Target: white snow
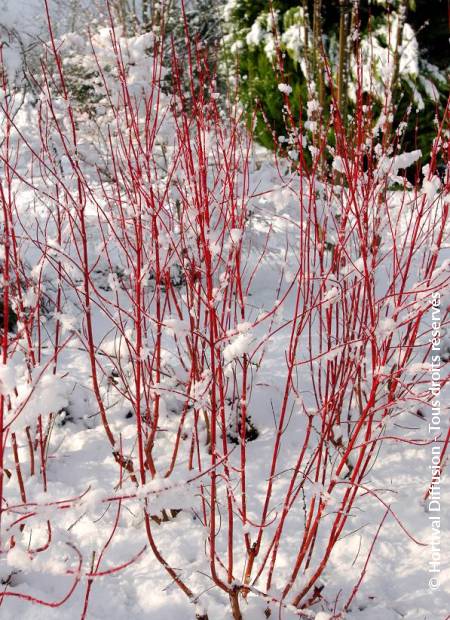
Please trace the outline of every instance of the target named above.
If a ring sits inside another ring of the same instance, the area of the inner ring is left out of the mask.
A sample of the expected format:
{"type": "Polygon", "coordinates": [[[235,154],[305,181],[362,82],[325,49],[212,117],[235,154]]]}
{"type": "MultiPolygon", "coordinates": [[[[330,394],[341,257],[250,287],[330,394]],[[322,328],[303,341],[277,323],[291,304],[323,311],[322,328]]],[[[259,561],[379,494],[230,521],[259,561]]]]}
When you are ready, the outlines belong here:
{"type": "Polygon", "coordinates": [[[251,334],[247,333],[241,333],[231,341],[228,345],[224,347],[223,352],[223,356],[226,363],[228,363],[237,358],[242,356],[246,353],[250,353],[252,339],[251,334]]]}
{"type": "Polygon", "coordinates": [[[292,87],[289,85],[285,83],[279,83],[278,86],[278,90],[284,94],[288,95],[291,94],[292,90],[292,87]]]}

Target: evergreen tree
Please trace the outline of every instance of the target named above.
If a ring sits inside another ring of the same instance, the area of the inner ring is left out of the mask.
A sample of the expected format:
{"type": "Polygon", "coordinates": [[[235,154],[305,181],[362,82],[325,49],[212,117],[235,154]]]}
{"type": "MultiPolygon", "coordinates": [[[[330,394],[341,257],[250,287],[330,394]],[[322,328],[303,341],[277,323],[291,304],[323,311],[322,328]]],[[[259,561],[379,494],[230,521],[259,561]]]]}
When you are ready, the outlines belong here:
{"type": "Polygon", "coordinates": [[[279,146],[278,136],[282,136],[281,145],[288,144],[283,139],[288,130],[284,105],[284,92],[280,92],[280,82],[290,86],[289,102],[294,116],[303,118],[311,135],[319,109],[325,124],[332,100],[336,100],[345,125],[358,96],[358,54],[363,63],[362,90],[364,100],[372,102],[375,124],[388,131],[408,119],[403,148],[421,148],[425,157],[430,151],[436,112],[444,108],[448,95],[448,54],[442,54],[442,49],[448,49],[447,5],[443,0],[437,0],[435,9],[428,20],[429,4],[422,0],[371,1],[367,0],[276,0],[272,2],[247,0],[230,0],[225,7],[226,38],[226,56],[230,66],[237,65],[239,97],[247,111],[249,120],[253,120],[256,111],[256,137],[267,147],[279,146]],[[382,112],[387,120],[380,122],[382,112]],[[417,122],[421,131],[415,131],[417,122]]]}

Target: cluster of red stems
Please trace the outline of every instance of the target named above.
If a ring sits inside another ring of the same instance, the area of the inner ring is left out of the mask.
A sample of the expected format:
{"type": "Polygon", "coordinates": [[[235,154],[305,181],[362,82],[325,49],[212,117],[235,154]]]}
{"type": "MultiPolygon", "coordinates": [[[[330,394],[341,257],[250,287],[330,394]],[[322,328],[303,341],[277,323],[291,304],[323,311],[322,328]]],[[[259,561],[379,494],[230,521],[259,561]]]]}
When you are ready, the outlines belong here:
{"type": "MultiPolygon", "coordinates": [[[[198,520],[206,530],[210,580],[229,597],[232,617],[239,619],[248,596],[261,595],[282,612],[288,603],[303,618],[324,595],[320,581],[357,499],[371,493],[385,508],[383,520],[395,515],[384,499],[365,483],[382,441],[415,442],[386,434],[384,423],[413,400],[419,406],[430,401],[426,377],[405,372],[412,361],[427,361],[430,350],[428,317],[432,294],[446,284],[433,278],[447,224],[448,204],[440,207],[416,187],[408,191],[406,178],[400,209],[389,210],[388,175],[378,175],[372,158],[366,158],[373,125],[359,93],[351,130],[344,126],[336,104],[331,118],[344,171],[324,175],[327,127],[316,145],[311,166],[304,164],[301,120],[292,118],[286,94],[286,118],[298,135],[299,171],[289,176],[288,184],[298,197],[296,232],[286,250],[294,276],[289,282],[280,277],[277,303],[256,318],[248,296],[274,233],[268,221],[265,244],[249,252],[255,194],[251,192],[252,143],[236,105],[212,96],[214,80],[206,50],[186,37],[186,64],[173,53],[169,110],[160,106],[163,39],[155,41],[150,89],[140,98],[130,87],[118,37],[111,20],[111,38],[121,95],[109,101],[112,126],[104,137],[106,167],[88,165],[79,155],[80,126],[53,29],[42,65],[38,111],[40,144],[37,148],[16,125],[14,96],[2,72],[0,181],[3,319],[1,330],[2,365],[23,354],[32,384],[37,385],[44,374],[61,372],[61,352],[75,338],[89,357],[91,379],[101,423],[119,469],[119,487],[126,479],[138,489],[156,477],[170,479],[175,469],[186,468],[185,480],[198,487],[198,520]],[[255,508],[248,468],[247,415],[258,424],[258,411],[252,411],[255,369],[262,365],[266,343],[283,328],[288,334],[280,409],[274,412],[275,425],[263,499],[255,508]],[[135,450],[125,455],[119,428],[108,419],[105,385],[127,400],[135,425],[135,450]],[[304,515],[283,590],[275,597],[271,589],[287,524],[300,504],[304,515]],[[16,201],[18,184],[33,191],[47,206],[47,219],[33,230],[22,222],[16,201]],[[162,454],[159,424],[164,389],[176,391],[184,400],[177,431],[165,440],[162,454]],[[132,361],[132,372],[124,368],[122,356],[101,354],[92,321],[95,314],[109,323],[132,361]],[[51,305],[58,318],[68,294],[75,296],[82,316],[82,329],[64,337],[60,320],[42,321],[43,306],[51,305]],[[35,248],[54,272],[55,294],[34,281],[20,250],[28,242],[35,248]],[[244,322],[260,338],[228,368],[222,350],[244,322]],[[126,268],[126,285],[108,295],[97,286],[93,275],[100,260],[106,261],[112,273],[118,263],[126,268]],[[168,115],[172,118],[174,153],[162,170],[158,131],[168,115]],[[279,473],[286,428],[297,423],[298,451],[288,469],[279,473]],[[164,348],[175,350],[185,381],[165,388],[164,348]],[[315,409],[303,405],[296,376],[308,373],[315,409]],[[235,403],[237,447],[228,441],[228,403],[235,403]],[[282,323],[274,319],[280,303],[289,300],[292,314],[282,323]],[[396,331],[379,332],[388,303],[396,331]],[[183,333],[168,333],[169,316],[183,321],[183,333]],[[16,334],[7,330],[12,306],[19,321],[16,334]],[[29,287],[37,292],[31,308],[23,298],[29,287]],[[324,302],[325,294],[334,286],[339,292],[330,304],[324,302]],[[17,164],[25,150],[30,158],[25,172],[17,164]],[[416,286],[416,257],[420,255],[421,287],[416,286]],[[273,488],[280,475],[284,478],[281,497],[273,488]],[[348,277],[345,267],[358,260],[359,268],[348,277]],[[57,230],[56,245],[49,243],[47,229],[57,230]],[[327,509],[327,497],[338,497],[337,508],[327,509]],[[179,267],[181,284],[171,276],[174,263],[179,267]],[[380,289],[375,278],[381,271],[387,279],[380,289]],[[322,485],[323,493],[307,493],[307,488],[322,485]],[[251,264],[248,257],[258,250],[261,256],[251,264]],[[93,257],[92,239],[102,247],[93,257]]],[[[10,428],[22,412],[20,406],[12,417],[10,396],[0,394],[0,547],[3,555],[15,545],[15,531],[27,527],[27,518],[39,509],[27,492],[27,481],[38,475],[46,492],[50,433],[56,412],[40,416],[19,435],[10,428]],[[15,477],[23,504],[12,506],[4,492],[5,477],[15,477]]],[[[0,597],[17,597],[58,608],[84,583],[84,619],[94,578],[123,569],[142,555],[105,571],[100,566],[115,531],[88,567],[79,550],[73,547],[79,565],[66,570],[72,581],[66,595],[59,601],[40,600],[6,585],[0,597]]],[[[149,551],[194,604],[198,597],[180,571],[169,564],[160,546],[149,494],[145,499],[144,521],[149,551]]],[[[359,588],[373,548],[372,543],[360,578],[346,599],[330,606],[337,619],[348,610],[359,588]]],[[[445,117],[439,122],[428,175],[433,176],[438,153],[444,158],[445,117]]],[[[45,552],[52,543],[52,523],[47,511],[48,544],[28,551],[31,556],[45,552]]],[[[134,494],[119,493],[103,500],[119,506],[134,494]]],[[[384,154],[397,144],[393,131],[382,144],[384,154]]],[[[80,498],[49,503],[57,512],[80,498]]],[[[449,438],[443,438],[442,460],[449,438]]],[[[278,159],[275,169],[286,165],[278,159]]]]}

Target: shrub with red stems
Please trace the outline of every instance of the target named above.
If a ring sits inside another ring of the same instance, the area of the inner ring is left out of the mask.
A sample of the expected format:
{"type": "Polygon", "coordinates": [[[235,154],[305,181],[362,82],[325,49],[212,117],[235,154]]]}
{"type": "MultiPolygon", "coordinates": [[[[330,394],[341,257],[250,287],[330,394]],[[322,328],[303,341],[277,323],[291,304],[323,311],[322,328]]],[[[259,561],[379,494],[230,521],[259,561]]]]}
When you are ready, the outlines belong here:
{"type": "MultiPolygon", "coordinates": [[[[207,50],[187,35],[185,58],[173,50],[170,67],[162,66],[171,42],[151,32],[125,39],[111,22],[86,39],[72,33],[57,41],[49,21],[49,38],[35,82],[37,101],[23,101],[9,89],[6,72],[2,72],[0,184],[3,297],[1,320],[0,429],[1,553],[12,569],[2,575],[1,605],[12,597],[63,610],[73,593],[83,588],[81,617],[86,618],[96,579],[122,571],[150,554],[193,604],[192,617],[207,619],[206,591],[211,585],[225,596],[232,618],[241,619],[249,602],[260,599],[265,617],[291,614],[310,619],[320,608],[338,619],[352,606],[384,522],[394,519],[405,538],[420,544],[369,477],[384,444],[427,444],[426,431],[418,440],[403,432],[400,423],[408,410],[427,418],[432,400],[428,379],[432,350],[430,310],[436,297],[441,300],[441,326],[448,326],[448,177],[438,176],[435,163],[448,157],[448,109],[438,122],[431,160],[408,182],[405,171],[418,163],[421,152],[401,153],[401,134],[393,130],[378,143],[361,95],[351,130],[342,121],[336,104],[332,118],[336,140],[331,149],[325,126],[308,145],[301,119],[293,118],[285,88],[285,115],[290,119],[293,156],[286,160],[258,149],[242,123],[240,105],[227,93],[219,92],[207,50]],[[326,574],[337,544],[352,528],[354,510],[372,503],[383,507],[357,582],[334,602],[327,591],[326,574]],[[73,433],[82,424],[102,446],[110,476],[66,496],[58,483],[60,432],[73,433]],[[14,577],[51,554],[65,559],[59,573],[66,588],[58,599],[33,596],[14,577]],[[163,529],[178,523],[201,559],[194,572],[175,564],[163,529]],[[105,562],[120,528],[134,541],[130,520],[140,531],[143,544],[117,563],[105,562]],[[81,520],[94,514],[109,538],[94,549],[75,533],[81,520]]],[[[448,358],[439,363],[442,388],[448,379],[448,358]]],[[[448,439],[442,438],[441,463],[445,461],[448,439]]]]}

